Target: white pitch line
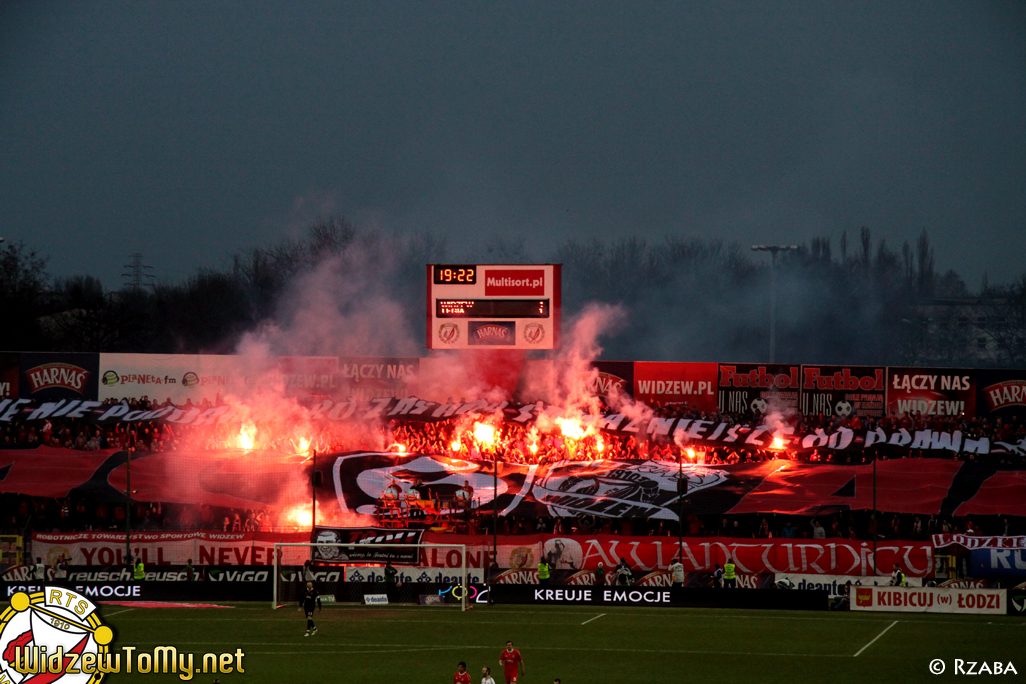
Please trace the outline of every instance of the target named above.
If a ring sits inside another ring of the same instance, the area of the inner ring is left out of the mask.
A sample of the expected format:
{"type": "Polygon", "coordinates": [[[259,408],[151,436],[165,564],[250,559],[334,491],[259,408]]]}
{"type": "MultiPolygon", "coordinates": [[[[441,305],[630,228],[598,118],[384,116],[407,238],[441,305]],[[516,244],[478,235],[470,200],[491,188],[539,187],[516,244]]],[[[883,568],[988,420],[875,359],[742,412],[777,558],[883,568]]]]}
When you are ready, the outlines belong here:
{"type": "MultiPolygon", "coordinates": [[[[818,653],[792,653],[677,649],[647,649],[588,647],[558,647],[532,646],[529,650],[562,652],[566,651],[589,652],[632,653],[747,656],[848,658],[853,657],[846,654],[818,653]]],[[[343,655],[349,653],[434,651],[443,650],[485,650],[494,649],[494,645],[459,645],[447,644],[415,645],[391,644],[348,644],[348,646],[358,648],[363,650],[346,650],[342,648],[323,652],[343,655]]],[[[237,646],[271,646],[294,647],[294,642],[231,642],[237,646]]],[[[253,652],[253,654],[270,655],[286,655],[317,652],[319,651],[283,651],[253,652]]],[[[205,645],[217,642],[183,642],[178,645],[205,645]]],[[[133,641],[132,645],[148,645],[152,642],[138,642],[133,641]]]]}
{"type": "Polygon", "coordinates": [[[587,620],[581,623],[582,626],[587,624],[599,618],[604,616],[606,614],[600,614],[587,620]]]}
{"type": "Polygon", "coordinates": [[[129,612],[136,609],[134,608],[129,608],[122,610],[111,613],[104,614],[103,617],[106,618],[110,617],[114,615],[117,615],[129,612]]]}
{"type": "Polygon", "coordinates": [[[889,625],[885,628],[875,637],[869,642],[865,645],[857,652],[851,657],[857,657],[880,638],[888,631],[898,623],[897,619],[889,625]]]}

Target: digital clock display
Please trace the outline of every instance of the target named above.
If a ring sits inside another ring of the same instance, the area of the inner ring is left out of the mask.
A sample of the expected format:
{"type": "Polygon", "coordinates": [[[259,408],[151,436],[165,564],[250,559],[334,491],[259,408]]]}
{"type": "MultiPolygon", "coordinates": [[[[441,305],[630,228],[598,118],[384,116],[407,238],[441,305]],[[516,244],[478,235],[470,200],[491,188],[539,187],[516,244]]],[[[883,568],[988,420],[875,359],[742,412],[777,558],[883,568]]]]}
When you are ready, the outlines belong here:
{"type": "Polygon", "coordinates": [[[477,265],[435,265],[433,268],[434,275],[433,280],[434,284],[476,284],[477,265]]]}
{"type": "Polygon", "coordinates": [[[549,318],[549,299],[468,299],[464,300],[450,299],[436,299],[436,318],[549,318]]]}

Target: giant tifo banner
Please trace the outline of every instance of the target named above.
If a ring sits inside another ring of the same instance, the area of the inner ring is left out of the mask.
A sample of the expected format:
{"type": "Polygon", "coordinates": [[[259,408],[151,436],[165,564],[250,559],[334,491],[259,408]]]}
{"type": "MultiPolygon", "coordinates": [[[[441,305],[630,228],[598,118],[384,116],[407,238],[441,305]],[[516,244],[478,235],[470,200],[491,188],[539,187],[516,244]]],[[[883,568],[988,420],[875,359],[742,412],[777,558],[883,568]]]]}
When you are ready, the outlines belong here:
{"type": "MultiPolygon", "coordinates": [[[[259,532],[237,533],[198,532],[176,533],[132,533],[130,545],[133,557],[142,559],[145,565],[184,565],[190,561],[199,565],[274,565],[274,543],[279,542],[309,542],[309,533],[275,533],[259,532]]],[[[41,557],[49,567],[63,555],[71,565],[108,567],[125,564],[126,535],[108,532],[49,533],[35,532],[32,536],[32,549],[35,556],[41,557]]],[[[309,559],[309,547],[284,547],[280,552],[279,564],[301,564],[309,559]]]]}
{"type": "MultiPolygon", "coordinates": [[[[498,462],[498,504],[501,515],[639,517],[676,520],[679,508],[678,480],[683,479],[685,514],[765,513],[816,514],[825,510],[872,510],[874,499],[873,465],[843,465],[775,460],[729,465],[679,464],[660,460],[594,460],[535,465],[498,462]]],[[[136,501],[194,504],[247,509],[273,509],[309,504],[310,463],[298,465],[287,454],[212,450],[136,454],[131,462],[131,482],[136,501]]],[[[944,459],[893,459],[877,463],[875,482],[877,510],[898,513],[957,515],[1026,515],[1026,471],[944,459]]],[[[388,452],[357,452],[337,455],[317,455],[316,464],[325,485],[317,490],[319,515],[372,515],[386,488],[395,483],[406,493],[419,477],[431,493],[453,498],[465,480],[471,483],[477,505],[491,506],[493,462],[456,459],[438,455],[388,452]]],[[[128,475],[126,451],[80,451],[40,447],[33,449],[0,450],[0,492],[61,499],[74,493],[94,501],[123,502],[128,475]]]]}
{"type": "MultiPolygon", "coordinates": [[[[587,514],[603,517],[677,520],[680,503],[677,481],[683,477],[685,515],[773,512],[792,514],[813,514],[825,510],[873,510],[874,500],[874,470],[872,465],[847,466],[777,460],[731,465],[685,465],[659,460],[622,460],[564,461],[540,466],[498,462],[498,484],[493,488],[493,462],[456,459],[436,455],[361,452],[317,458],[326,486],[318,492],[318,511],[341,515],[372,515],[386,488],[397,486],[406,493],[419,479],[432,495],[452,498],[465,481],[470,483],[476,505],[489,509],[496,505],[501,515],[566,517],[587,514]]],[[[963,515],[1026,515],[1026,470],[1002,470],[969,462],[935,459],[897,459],[878,462],[875,477],[876,509],[896,513],[963,515]]]]}

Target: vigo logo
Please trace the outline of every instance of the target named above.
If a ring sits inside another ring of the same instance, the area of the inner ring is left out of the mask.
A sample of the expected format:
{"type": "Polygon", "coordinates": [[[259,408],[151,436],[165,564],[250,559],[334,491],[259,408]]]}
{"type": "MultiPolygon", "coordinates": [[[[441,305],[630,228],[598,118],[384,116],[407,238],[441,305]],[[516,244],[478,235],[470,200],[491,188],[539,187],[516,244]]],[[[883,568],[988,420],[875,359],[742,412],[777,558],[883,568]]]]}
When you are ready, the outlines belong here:
{"type": "Polygon", "coordinates": [[[46,586],[44,590],[30,595],[20,591],[12,596],[10,606],[0,617],[0,682],[7,681],[16,684],[33,682],[63,682],[67,684],[98,684],[110,668],[104,666],[105,659],[109,660],[109,646],[114,636],[112,630],[101,623],[95,612],[97,606],[83,596],[66,588],[46,586]]]}

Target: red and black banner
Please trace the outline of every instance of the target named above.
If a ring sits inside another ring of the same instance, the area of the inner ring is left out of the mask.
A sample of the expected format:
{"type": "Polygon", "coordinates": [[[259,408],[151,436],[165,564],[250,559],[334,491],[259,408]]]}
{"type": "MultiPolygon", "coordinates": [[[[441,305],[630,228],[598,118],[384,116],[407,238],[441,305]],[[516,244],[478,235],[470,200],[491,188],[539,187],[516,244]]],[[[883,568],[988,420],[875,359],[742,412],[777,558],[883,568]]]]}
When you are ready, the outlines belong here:
{"type": "MultiPolygon", "coordinates": [[[[872,510],[875,491],[878,510],[897,513],[957,515],[1026,515],[1026,470],[941,459],[898,459],[878,462],[875,477],[873,465],[841,465],[777,460],[731,465],[685,465],[659,460],[627,460],[565,461],[548,465],[524,465],[499,462],[495,487],[492,462],[453,459],[437,455],[361,452],[317,457],[323,487],[316,487],[318,521],[335,521],[354,515],[372,516],[387,487],[397,485],[406,496],[418,479],[431,500],[451,500],[466,481],[473,489],[474,506],[489,510],[496,504],[501,515],[639,517],[675,520],[681,504],[677,480],[682,481],[684,514],[777,513],[808,514],[842,510],[872,510]]],[[[309,510],[311,465],[297,463],[289,457],[227,451],[141,455],[131,459],[131,482],[135,500],[256,509],[304,506],[309,510]]],[[[0,492],[62,499],[73,492],[95,501],[123,502],[127,479],[126,452],[38,449],[0,450],[0,492]]]]}
{"type": "Polygon", "coordinates": [[[498,462],[497,488],[493,482],[493,464],[431,455],[364,452],[322,458],[325,487],[318,494],[318,511],[336,510],[339,515],[370,514],[388,487],[399,487],[405,495],[418,480],[432,499],[452,498],[465,481],[473,488],[475,505],[487,511],[497,506],[500,515],[549,516],[595,515],[599,517],[676,519],[682,506],[677,483],[682,480],[684,515],[757,513],[814,514],[847,510],[873,510],[874,490],[878,510],[896,513],[960,515],[1026,515],[1026,471],[940,459],[898,459],[878,462],[875,477],[873,465],[846,466],[779,460],[733,465],[684,465],[660,460],[584,461],[530,466],[498,462]]]}

